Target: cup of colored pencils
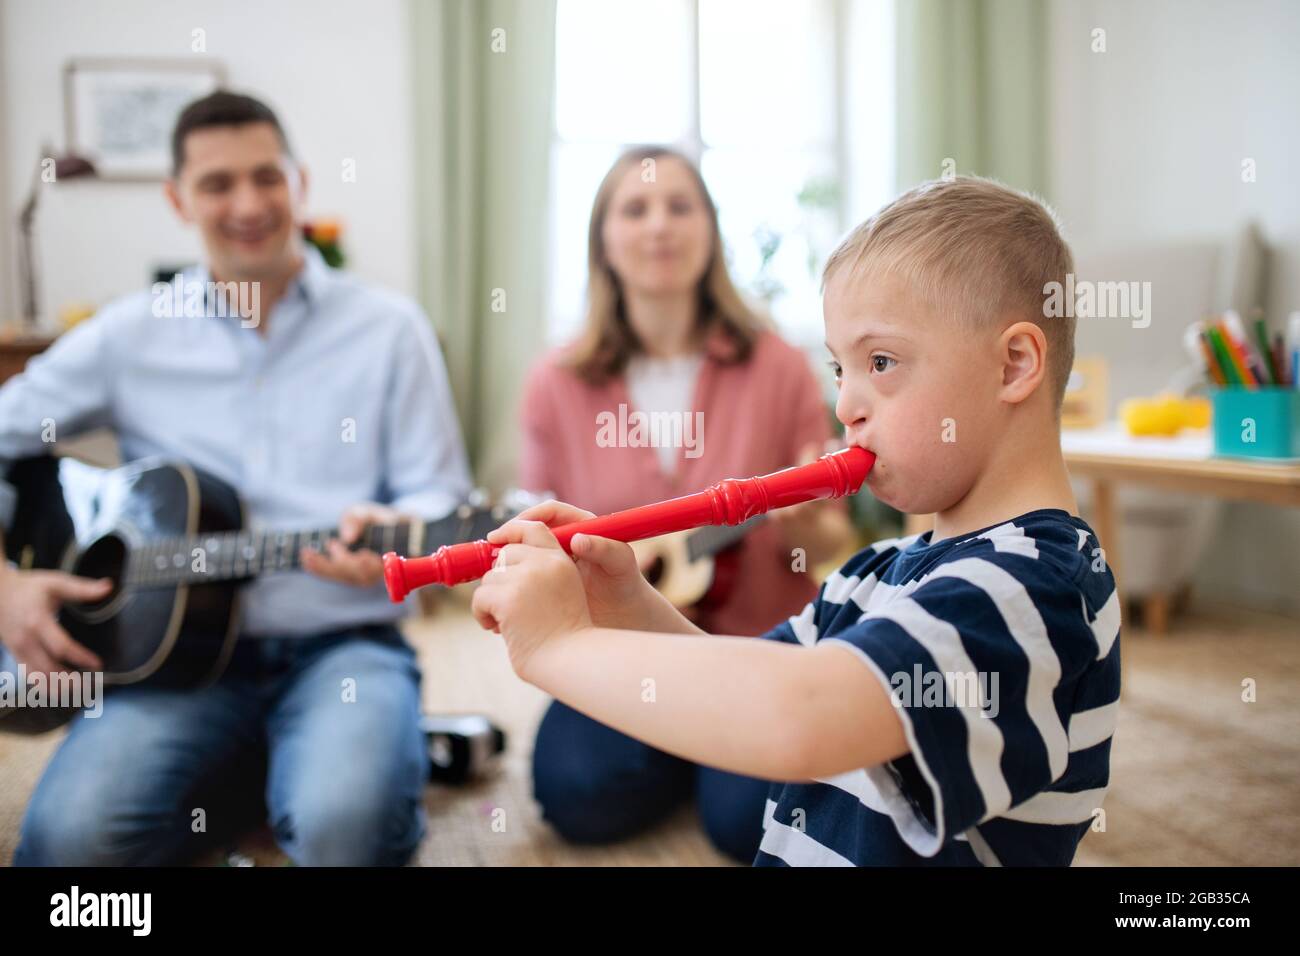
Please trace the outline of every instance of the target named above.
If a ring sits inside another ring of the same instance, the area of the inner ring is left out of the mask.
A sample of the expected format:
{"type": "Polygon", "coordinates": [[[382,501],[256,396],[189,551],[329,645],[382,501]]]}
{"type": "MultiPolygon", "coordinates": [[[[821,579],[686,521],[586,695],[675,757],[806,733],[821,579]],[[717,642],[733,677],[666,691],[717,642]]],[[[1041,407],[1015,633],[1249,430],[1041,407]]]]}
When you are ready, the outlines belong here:
{"type": "Polygon", "coordinates": [[[1291,314],[1286,335],[1277,332],[1271,339],[1262,318],[1252,321],[1249,330],[1238,314],[1230,311],[1197,324],[1197,340],[1207,374],[1212,383],[1214,446],[1217,455],[1257,459],[1300,460],[1300,312],[1291,314]]]}
{"type": "Polygon", "coordinates": [[[1249,331],[1236,312],[1230,311],[1197,324],[1199,341],[1209,378],[1218,387],[1237,386],[1252,389],[1267,387],[1297,388],[1297,382],[1300,377],[1300,312],[1291,314],[1287,336],[1278,331],[1270,340],[1264,319],[1256,318],[1249,331]]]}

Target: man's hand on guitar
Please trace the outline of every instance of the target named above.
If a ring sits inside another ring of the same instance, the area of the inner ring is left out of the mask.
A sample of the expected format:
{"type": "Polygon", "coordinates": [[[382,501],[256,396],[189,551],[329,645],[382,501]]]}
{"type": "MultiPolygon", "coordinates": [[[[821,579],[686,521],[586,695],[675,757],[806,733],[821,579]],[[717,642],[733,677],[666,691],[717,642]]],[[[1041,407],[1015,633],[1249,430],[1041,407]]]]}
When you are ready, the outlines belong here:
{"type": "Polygon", "coordinates": [[[382,558],[375,551],[367,549],[351,550],[351,546],[357,542],[369,527],[396,524],[407,518],[390,507],[374,503],[364,503],[349,508],[340,519],[339,537],[329,540],[324,554],[307,548],[302,549],[301,559],[304,569],[318,577],[363,588],[371,587],[379,583],[383,576],[382,558]]]}
{"type": "Polygon", "coordinates": [[[112,590],[111,580],[79,577],[56,571],[18,571],[0,562],[0,639],[29,673],[49,673],[78,669],[95,671],[103,668],[100,658],[84,646],[74,641],[58,623],[57,610],[63,602],[91,602],[104,599],[112,590]]]}

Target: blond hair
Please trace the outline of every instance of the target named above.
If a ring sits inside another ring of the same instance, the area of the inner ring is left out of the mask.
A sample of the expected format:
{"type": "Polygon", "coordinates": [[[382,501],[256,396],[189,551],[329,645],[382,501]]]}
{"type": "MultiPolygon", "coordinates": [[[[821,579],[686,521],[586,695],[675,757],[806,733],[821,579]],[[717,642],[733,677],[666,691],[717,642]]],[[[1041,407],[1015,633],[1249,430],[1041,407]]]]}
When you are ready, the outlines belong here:
{"type": "Polygon", "coordinates": [[[689,171],[699,191],[712,227],[710,259],[698,287],[699,302],[698,321],[701,333],[717,329],[731,342],[731,361],[742,362],[748,359],[758,338],[768,324],[745,304],[732,282],[725,261],[716,207],[697,167],[682,152],[663,146],[653,145],[630,148],[617,159],[599,185],[589,223],[587,308],[583,331],[567,355],[566,362],[583,380],[598,385],[623,372],[630,357],[642,348],[628,320],[621,284],[608,262],[603,241],[603,226],[616,188],[630,167],[666,157],[679,160],[689,171]]]}
{"type": "Polygon", "coordinates": [[[1075,316],[1046,316],[1044,306],[1052,282],[1064,284],[1073,267],[1072,253],[1061,235],[1054,215],[1039,200],[987,179],[959,175],[955,179],[926,182],[903,194],[853,230],[830,256],[823,271],[823,287],[840,268],[849,267],[858,277],[886,273],[900,279],[931,308],[977,324],[1013,317],[1040,325],[1048,344],[1047,371],[1059,408],[1074,359],[1075,316]]]}

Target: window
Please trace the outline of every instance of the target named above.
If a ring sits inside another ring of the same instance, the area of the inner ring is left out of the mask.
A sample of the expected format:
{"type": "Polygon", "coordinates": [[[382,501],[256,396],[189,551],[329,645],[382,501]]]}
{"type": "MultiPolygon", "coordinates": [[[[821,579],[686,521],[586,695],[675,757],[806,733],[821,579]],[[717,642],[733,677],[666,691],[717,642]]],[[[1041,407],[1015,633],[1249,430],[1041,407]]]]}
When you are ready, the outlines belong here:
{"type": "Polygon", "coordinates": [[[821,342],[820,265],[845,229],[889,198],[893,184],[893,0],[628,0],[557,0],[556,95],[552,167],[550,340],[565,341],[578,332],[585,301],[587,221],[599,181],[624,146],[660,142],[678,146],[698,162],[719,209],[724,245],[734,280],[747,297],[770,312],[789,339],[811,347],[821,342]]]}

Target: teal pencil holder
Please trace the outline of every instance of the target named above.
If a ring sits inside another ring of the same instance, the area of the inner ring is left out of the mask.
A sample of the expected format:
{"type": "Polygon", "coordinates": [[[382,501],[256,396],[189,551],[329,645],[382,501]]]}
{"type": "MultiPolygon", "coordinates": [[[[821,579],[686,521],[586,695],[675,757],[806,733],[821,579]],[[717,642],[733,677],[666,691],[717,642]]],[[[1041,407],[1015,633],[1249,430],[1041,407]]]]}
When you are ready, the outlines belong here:
{"type": "Polygon", "coordinates": [[[1214,454],[1221,456],[1257,459],[1300,459],[1300,389],[1271,386],[1254,389],[1232,386],[1215,390],[1212,394],[1214,454]]]}

